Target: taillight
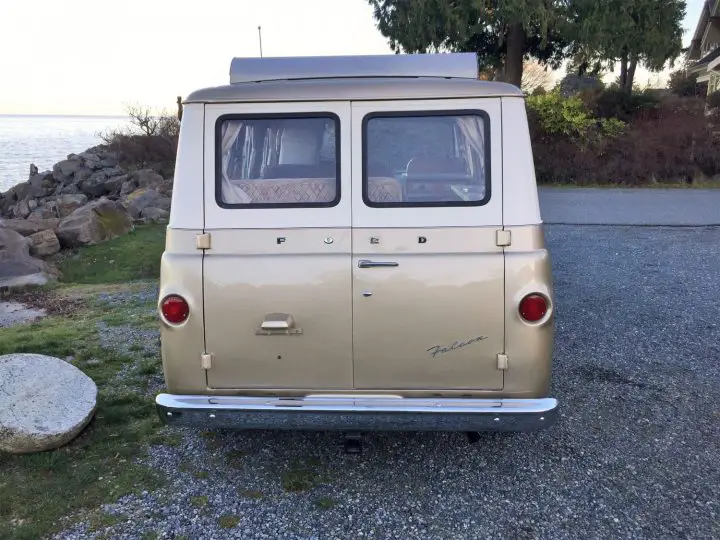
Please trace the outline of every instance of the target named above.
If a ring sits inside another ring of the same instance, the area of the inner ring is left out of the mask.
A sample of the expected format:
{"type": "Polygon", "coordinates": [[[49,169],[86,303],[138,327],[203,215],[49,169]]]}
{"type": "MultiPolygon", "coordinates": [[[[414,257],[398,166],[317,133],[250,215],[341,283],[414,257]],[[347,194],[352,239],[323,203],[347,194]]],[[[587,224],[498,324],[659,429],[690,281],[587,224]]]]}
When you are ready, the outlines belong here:
{"type": "Polygon", "coordinates": [[[183,322],[188,318],[190,309],[186,301],[181,297],[177,295],[169,295],[161,302],[161,311],[166,321],[172,324],[179,324],[183,322]]]}
{"type": "Polygon", "coordinates": [[[519,312],[523,319],[530,322],[536,322],[542,319],[546,315],[548,307],[545,297],[539,294],[529,294],[522,299],[519,306],[519,312]]]}

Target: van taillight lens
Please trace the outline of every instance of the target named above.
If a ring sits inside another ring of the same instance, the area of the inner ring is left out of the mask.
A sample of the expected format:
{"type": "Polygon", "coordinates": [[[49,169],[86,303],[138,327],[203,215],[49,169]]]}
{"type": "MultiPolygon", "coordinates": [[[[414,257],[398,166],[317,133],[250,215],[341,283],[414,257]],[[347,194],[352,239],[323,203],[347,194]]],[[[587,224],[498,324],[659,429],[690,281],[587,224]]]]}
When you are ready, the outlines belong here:
{"type": "Polygon", "coordinates": [[[535,322],[541,320],[546,315],[548,307],[546,299],[542,295],[536,294],[529,294],[522,299],[519,306],[519,312],[523,319],[530,322],[535,322]]]}
{"type": "Polygon", "coordinates": [[[189,317],[189,306],[183,298],[177,295],[170,295],[163,300],[161,306],[161,310],[164,318],[171,324],[178,324],[183,322],[189,317]]]}

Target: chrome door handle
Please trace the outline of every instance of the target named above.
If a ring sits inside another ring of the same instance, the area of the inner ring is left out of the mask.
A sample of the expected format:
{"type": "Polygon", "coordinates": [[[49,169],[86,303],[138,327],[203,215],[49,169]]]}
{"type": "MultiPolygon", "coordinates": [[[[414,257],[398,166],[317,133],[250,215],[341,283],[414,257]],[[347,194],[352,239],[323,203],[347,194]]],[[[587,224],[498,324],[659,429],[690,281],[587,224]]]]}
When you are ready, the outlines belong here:
{"type": "Polygon", "coordinates": [[[396,267],[400,265],[397,262],[387,261],[380,261],[362,260],[358,260],[358,268],[384,267],[396,267]]]}

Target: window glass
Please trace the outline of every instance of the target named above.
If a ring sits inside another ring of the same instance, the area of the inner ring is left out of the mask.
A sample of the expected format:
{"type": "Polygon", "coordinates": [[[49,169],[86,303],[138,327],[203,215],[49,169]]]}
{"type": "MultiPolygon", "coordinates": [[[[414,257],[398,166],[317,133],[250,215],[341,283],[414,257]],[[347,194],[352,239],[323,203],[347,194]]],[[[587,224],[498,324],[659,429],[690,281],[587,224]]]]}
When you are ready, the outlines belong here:
{"type": "Polygon", "coordinates": [[[366,203],[372,206],[457,206],[486,204],[489,193],[489,153],[486,115],[477,113],[471,114],[416,114],[411,115],[394,115],[384,116],[374,115],[367,119],[364,130],[365,148],[364,198],[366,203]]]}
{"type": "Polygon", "coordinates": [[[332,206],[339,200],[338,147],[338,119],[331,117],[303,117],[281,118],[239,118],[225,119],[220,123],[217,143],[218,151],[218,172],[219,202],[225,206],[332,206]]]}

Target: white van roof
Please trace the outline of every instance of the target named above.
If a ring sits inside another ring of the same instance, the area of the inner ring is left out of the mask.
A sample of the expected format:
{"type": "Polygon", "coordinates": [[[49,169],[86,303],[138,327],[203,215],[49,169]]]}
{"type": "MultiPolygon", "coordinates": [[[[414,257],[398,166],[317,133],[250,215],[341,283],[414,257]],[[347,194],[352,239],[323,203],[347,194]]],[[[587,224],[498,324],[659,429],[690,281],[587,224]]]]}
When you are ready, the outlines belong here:
{"type": "Polygon", "coordinates": [[[447,53],[443,54],[423,54],[256,58],[233,58],[230,70],[230,84],[197,90],[185,98],[185,103],[212,103],[346,100],[388,100],[523,96],[519,87],[505,83],[478,80],[477,56],[473,53],[447,53]]]}
{"type": "Polygon", "coordinates": [[[233,58],[230,67],[230,84],[276,80],[378,77],[432,77],[478,79],[477,55],[473,53],[447,53],[445,54],[409,54],[342,56],[233,58]]]}

